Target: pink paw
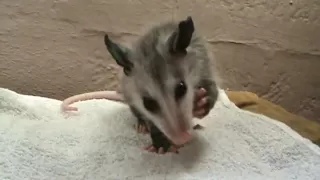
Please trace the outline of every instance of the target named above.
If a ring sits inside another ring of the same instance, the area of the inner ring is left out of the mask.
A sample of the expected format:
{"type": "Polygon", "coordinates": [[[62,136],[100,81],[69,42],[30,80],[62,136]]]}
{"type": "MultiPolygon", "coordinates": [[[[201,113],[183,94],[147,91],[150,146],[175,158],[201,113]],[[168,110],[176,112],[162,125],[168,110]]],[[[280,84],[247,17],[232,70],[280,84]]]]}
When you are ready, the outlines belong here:
{"type": "Polygon", "coordinates": [[[208,114],[208,110],[206,106],[207,106],[208,100],[208,96],[206,96],[206,90],[203,88],[201,88],[197,91],[196,91],[194,103],[193,116],[200,119],[207,115],[208,114]]]}

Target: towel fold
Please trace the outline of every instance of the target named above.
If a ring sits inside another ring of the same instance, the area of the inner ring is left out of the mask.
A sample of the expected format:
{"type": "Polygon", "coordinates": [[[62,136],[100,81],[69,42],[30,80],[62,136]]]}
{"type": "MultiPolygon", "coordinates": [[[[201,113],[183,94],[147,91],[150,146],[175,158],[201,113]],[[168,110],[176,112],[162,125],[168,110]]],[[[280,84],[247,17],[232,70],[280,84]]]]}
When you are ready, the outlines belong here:
{"type": "Polygon", "coordinates": [[[80,179],[100,180],[104,179],[155,179],[159,180],[172,179],[178,180],[195,179],[218,179],[245,180],[252,179],[299,179],[303,180],[320,179],[320,148],[303,138],[284,124],[264,116],[240,110],[230,102],[223,90],[220,90],[219,99],[215,107],[206,118],[197,121],[201,122],[206,128],[194,131],[194,138],[191,142],[181,149],[179,154],[169,154],[160,155],[147,152],[141,148],[151,142],[149,135],[138,134],[132,127],[135,120],[127,106],[123,104],[106,100],[93,100],[77,103],[73,105],[79,108],[79,112],[65,113],[60,112],[61,101],[47,98],[20,94],[7,89],[0,89],[0,179],[20,180],[33,179],[67,180],[80,179]]]}

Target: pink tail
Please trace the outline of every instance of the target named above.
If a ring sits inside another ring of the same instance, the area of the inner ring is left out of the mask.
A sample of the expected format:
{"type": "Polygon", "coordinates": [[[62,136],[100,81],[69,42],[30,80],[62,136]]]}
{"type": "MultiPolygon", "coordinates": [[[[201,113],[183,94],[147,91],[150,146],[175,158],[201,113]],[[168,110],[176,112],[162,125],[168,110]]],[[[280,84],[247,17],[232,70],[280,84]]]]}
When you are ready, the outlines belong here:
{"type": "Polygon", "coordinates": [[[95,91],[97,92],[92,92],[81,94],[77,94],[79,95],[72,96],[64,100],[61,106],[61,109],[64,111],[75,111],[79,110],[75,107],[68,106],[71,104],[75,102],[88,100],[97,99],[106,99],[115,101],[119,101],[124,102],[123,96],[115,91],[95,91]]]}

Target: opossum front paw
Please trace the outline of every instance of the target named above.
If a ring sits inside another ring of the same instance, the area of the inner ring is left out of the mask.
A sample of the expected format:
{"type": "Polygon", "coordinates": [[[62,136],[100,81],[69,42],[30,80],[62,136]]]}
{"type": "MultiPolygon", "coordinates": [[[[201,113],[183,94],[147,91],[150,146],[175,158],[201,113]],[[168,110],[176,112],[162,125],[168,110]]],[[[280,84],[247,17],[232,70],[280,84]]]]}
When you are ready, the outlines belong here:
{"type": "Polygon", "coordinates": [[[168,152],[174,153],[178,153],[178,148],[173,146],[170,146],[165,152],[165,148],[162,147],[158,148],[157,148],[153,145],[149,145],[144,148],[144,149],[150,152],[154,152],[160,154],[164,154],[168,152]]]}
{"type": "Polygon", "coordinates": [[[213,99],[208,96],[206,90],[203,88],[201,88],[197,91],[196,91],[194,103],[193,114],[193,116],[200,119],[204,117],[209,113],[213,106],[214,101],[213,100],[213,99]]]}

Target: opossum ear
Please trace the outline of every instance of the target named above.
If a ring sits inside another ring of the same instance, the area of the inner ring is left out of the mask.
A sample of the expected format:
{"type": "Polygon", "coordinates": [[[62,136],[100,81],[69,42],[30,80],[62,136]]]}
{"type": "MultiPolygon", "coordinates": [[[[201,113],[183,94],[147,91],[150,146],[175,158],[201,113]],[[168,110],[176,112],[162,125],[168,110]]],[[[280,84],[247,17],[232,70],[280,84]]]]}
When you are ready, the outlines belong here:
{"type": "Polygon", "coordinates": [[[191,16],[188,16],[186,20],[180,21],[177,29],[170,37],[168,41],[169,49],[170,53],[174,54],[177,53],[184,53],[185,55],[187,47],[190,45],[191,40],[195,27],[194,29],[194,24],[192,19],[191,16]]]}
{"type": "Polygon", "coordinates": [[[116,62],[116,63],[122,67],[123,67],[123,72],[124,70],[125,75],[129,75],[133,67],[133,63],[128,60],[127,52],[117,44],[111,41],[107,34],[104,37],[104,42],[106,46],[108,51],[112,56],[116,62]]]}

